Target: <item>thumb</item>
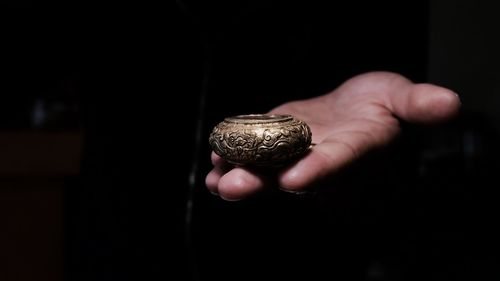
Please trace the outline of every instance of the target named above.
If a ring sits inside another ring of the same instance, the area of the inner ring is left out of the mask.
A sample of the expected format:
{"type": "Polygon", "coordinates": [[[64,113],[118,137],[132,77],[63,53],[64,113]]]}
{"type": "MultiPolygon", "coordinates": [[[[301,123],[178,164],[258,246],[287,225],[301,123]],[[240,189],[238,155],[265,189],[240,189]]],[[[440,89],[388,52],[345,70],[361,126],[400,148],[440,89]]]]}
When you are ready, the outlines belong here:
{"type": "Polygon", "coordinates": [[[408,84],[403,93],[394,91],[391,92],[389,98],[390,107],[396,116],[406,121],[420,123],[439,123],[450,119],[458,114],[461,104],[459,97],[456,93],[448,89],[438,86],[430,84],[408,84]]]}

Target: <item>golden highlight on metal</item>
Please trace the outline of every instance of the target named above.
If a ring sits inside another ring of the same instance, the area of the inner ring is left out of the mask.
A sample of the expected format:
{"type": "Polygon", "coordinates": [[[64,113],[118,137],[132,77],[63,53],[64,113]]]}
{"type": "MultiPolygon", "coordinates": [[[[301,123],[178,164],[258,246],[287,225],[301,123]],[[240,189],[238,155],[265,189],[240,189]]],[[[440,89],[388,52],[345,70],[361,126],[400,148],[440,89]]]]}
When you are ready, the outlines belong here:
{"type": "Polygon", "coordinates": [[[209,142],[214,152],[230,163],[237,165],[244,165],[266,167],[277,167],[285,165],[291,161],[300,157],[310,148],[312,135],[309,126],[304,122],[290,115],[251,114],[247,115],[240,115],[226,118],[214,127],[209,138],[209,142]]]}

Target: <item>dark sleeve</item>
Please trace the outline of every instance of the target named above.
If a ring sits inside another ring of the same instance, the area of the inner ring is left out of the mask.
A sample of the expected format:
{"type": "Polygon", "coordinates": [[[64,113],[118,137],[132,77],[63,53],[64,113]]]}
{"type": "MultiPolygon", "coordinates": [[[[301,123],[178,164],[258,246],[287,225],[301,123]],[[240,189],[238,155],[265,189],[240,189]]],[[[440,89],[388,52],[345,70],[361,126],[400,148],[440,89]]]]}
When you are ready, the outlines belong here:
{"type": "MultiPolygon", "coordinates": [[[[206,109],[207,126],[214,125],[225,116],[246,113],[262,113],[283,102],[324,94],[334,89],[347,79],[364,72],[380,70],[398,72],[417,82],[423,82],[426,76],[427,28],[427,3],[414,1],[396,4],[385,1],[368,2],[338,1],[288,2],[267,1],[265,5],[258,2],[247,2],[241,6],[234,4],[230,5],[231,13],[224,9],[225,5],[201,4],[202,18],[210,36],[211,66],[206,109]]],[[[208,279],[231,280],[236,276],[240,280],[256,280],[262,278],[312,280],[337,279],[342,280],[365,280],[372,265],[377,270],[378,254],[391,254],[404,235],[390,226],[408,218],[414,202],[406,191],[414,189],[417,149],[414,135],[408,133],[400,145],[382,153],[371,155],[320,187],[317,192],[303,196],[290,195],[273,188],[243,202],[223,202],[208,194],[201,186],[196,202],[194,232],[197,247],[199,275],[208,279]],[[214,253],[222,254],[220,258],[214,258],[214,253]],[[388,245],[380,248],[376,245],[388,245]]],[[[401,267],[392,267],[388,270],[400,271],[401,267]]],[[[413,269],[401,273],[410,274],[413,269]]]]}
{"type": "Polygon", "coordinates": [[[208,143],[201,141],[202,147],[195,156],[196,117],[200,114],[199,101],[202,93],[206,103],[202,116],[202,137],[207,136],[211,127],[227,115],[263,112],[285,101],[323,94],[333,89],[346,79],[365,71],[378,70],[396,71],[418,81],[425,77],[426,38],[426,6],[422,4],[392,6],[387,3],[375,3],[360,7],[355,3],[303,3],[299,1],[276,2],[232,1],[236,3],[185,1],[195,21],[179,9],[173,17],[156,15],[120,16],[115,14],[88,18],[74,22],[79,33],[78,56],[81,66],[81,89],[84,96],[86,139],[81,187],[68,194],[68,226],[69,272],[79,280],[134,280],[161,276],[171,280],[187,280],[197,275],[208,280],[257,280],[267,276],[282,279],[299,276],[309,280],[319,279],[323,275],[355,278],[361,274],[368,256],[360,235],[352,235],[365,229],[351,216],[337,218],[319,197],[303,200],[273,193],[236,204],[224,202],[209,194],[203,184],[203,178],[210,167],[208,143]],[[194,194],[188,193],[188,179],[194,159],[198,159],[197,185],[194,194]],[[194,203],[194,213],[187,217],[186,202],[194,203]],[[185,224],[186,217],[193,221],[189,226],[185,224]],[[331,258],[318,261],[324,255],[331,258]]]}

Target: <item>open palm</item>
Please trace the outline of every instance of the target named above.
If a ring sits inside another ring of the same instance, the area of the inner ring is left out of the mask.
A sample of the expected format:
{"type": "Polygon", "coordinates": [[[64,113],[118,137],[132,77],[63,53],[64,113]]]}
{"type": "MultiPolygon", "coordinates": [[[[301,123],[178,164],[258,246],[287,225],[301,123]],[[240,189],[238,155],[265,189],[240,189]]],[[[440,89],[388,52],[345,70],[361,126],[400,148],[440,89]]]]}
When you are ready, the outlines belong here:
{"type": "Polygon", "coordinates": [[[400,131],[399,120],[418,123],[435,123],[449,119],[457,113],[460,106],[458,96],[450,90],[430,84],[415,84],[398,74],[386,72],[372,72],[357,76],[347,81],[335,90],[324,95],[305,100],[288,102],[273,109],[269,113],[282,114],[290,114],[307,123],[311,127],[313,147],[303,158],[283,169],[272,174],[243,167],[233,167],[212,152],[213,170],[206,176],[206,184],[209,190],[227,200],[236,200],[245,198],[270,185],[275,185],[284,190],[301,191],[330,176],[368,151],[389,144],[400,131]]]}

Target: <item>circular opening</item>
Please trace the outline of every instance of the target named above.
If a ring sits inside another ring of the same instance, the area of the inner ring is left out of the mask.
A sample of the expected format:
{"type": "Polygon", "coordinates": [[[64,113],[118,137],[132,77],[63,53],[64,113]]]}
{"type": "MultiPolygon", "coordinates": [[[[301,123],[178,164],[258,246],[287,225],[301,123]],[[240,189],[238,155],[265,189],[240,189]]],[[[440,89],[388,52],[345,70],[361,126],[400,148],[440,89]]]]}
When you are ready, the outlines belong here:
{"type": "Polygon", "coordinates": [[[293,119],[294,118],[290,115],[286,115],[266,114],[249,114],[245,115],[240,115],[226,118],[225,120],[228,122],[237,123],[264,123],[283,122],[288,121],[293,119]]]}

